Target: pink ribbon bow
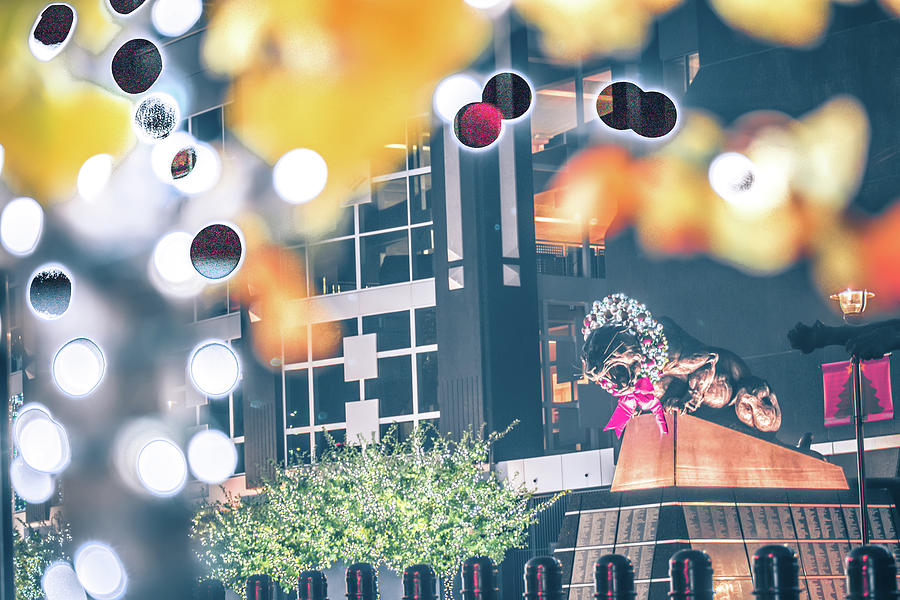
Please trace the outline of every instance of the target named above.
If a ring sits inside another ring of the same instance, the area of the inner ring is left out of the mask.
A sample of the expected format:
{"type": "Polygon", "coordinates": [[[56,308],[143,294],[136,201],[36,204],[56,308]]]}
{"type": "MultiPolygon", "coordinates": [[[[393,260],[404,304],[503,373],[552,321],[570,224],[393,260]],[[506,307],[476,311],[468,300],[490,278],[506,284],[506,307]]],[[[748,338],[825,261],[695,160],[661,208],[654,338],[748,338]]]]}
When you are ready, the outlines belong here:
{"type": "Polygon", "coordinates": [[[621,438],[627,423],[636,412],[635,406],[640,409],[651,411],[654,415],[661,435],[666,435],[668,431],[663,408],[655,394],[653,385],[648,377],[641,377],[636,383],[634,391],[627,394],[612,392],[618,399],[618,404],[604,430],[615,430],[617,437],[621,438]]]}

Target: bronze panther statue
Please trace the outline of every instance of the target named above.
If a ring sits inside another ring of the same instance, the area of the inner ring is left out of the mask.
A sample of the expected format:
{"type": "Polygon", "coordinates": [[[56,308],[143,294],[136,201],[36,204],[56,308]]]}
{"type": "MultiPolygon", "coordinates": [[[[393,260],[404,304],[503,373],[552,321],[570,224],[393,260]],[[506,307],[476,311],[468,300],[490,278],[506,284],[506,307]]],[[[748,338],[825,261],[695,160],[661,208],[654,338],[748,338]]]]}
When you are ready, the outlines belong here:
{"type": "MultiPolygon", "coordinates": [[[[671,319],[663,317],[658,319],[668,344],[668,361],[662,369],[659,379],[654,385],[656,395],[665,409],[680,411],[766,438],[771,438],[781,425],[781,412],[775,395],[764,380],[753,375],[748,367],[739,356],[725,349],[707,346],[688,334],[671,319]]],[[[632,394],[639,375],[642,352],[640,342],[622,326],[607,325],[591,330],[587,335],[581,354],[583,369],[587,378],[598,383],[606,379],[606,388],[618,395],[632,394]]]]}

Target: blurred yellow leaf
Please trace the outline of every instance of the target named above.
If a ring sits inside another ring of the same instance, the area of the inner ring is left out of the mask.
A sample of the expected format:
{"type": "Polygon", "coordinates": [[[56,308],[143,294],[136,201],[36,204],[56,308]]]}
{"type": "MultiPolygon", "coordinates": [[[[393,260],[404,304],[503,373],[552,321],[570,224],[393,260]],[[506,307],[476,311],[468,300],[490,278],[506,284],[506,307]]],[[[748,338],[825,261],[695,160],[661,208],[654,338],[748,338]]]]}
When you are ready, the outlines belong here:
{"type": "Polygon", "coordinates": [[[710,4],[720,17],[733,28],[768,42],[796,46],[804,46],[815,42],[825,31],[829,22],[831,11],[830,0],[710,0],[710,4]]]}

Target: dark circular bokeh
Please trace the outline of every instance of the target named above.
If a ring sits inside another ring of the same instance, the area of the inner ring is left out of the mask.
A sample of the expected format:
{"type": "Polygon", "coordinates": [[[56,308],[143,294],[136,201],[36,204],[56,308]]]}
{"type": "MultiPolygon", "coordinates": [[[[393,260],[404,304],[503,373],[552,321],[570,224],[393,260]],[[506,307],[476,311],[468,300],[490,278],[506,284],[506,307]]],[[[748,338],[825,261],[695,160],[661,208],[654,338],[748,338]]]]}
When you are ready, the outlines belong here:
{"type": "Polygon", "coordinates": [[[483,102],[478,103],[471,103],[463,106],[454,118],[454,131],[458,140],[464,145],[471,148],[482,148],[488,146],[498,139],[501,131],[502,121],[502,114],[494,105],[483,102]]]}
{"type": "Polygon", "coordinates": [[[197,156],[194,147],[185,147],[176,154],[171,165],[171,174],[174,179],[180,179],[188,175],[195,168],[197,156]]]}
{"type": "Polygon", "coordinates": [[[60,269],[56,267],[48,267],[41,270],[33,276],[29,286],[29,301],[34,311],[41,316],[48,319],[55,319],[61,317],[69,307],[72,294],[72,283],[68,276],[60,269]]]}
{"type": "Polygon", "coordinates": [[[124,15],[130,14],[139,8],[144,4],[145,0],[109,0],[109,5],[116,13],[124,15]]]}
{"type": "Polygon", "coordinates": [[[506,120],[518,118],[527,112],[532,102],[532,94],[530,86],[524,78],[514,73],[498,73],[490,79],[483,88],[482,101],[494,105],[506,120]]]}
{"type": "Polygon", "coordinates": [[[49,46],[59,45],[65,41],[70,34],[74,21],[75,15],[72,8],[63,4],[51,4],[44,9],[36,26],[33,35],[36,40],[42,44],[49,46]]]}
{"type": "Polygon", "coordinates": [[[142,100],[135,113],[135,122],[148,137],[158,140],[166,137],[173,131],[177,124],[176,120],[177,116],[175,107],[167,103],[155,95],[142,100]]]}
{"type": "Polygon", "coordinates": [[[151,41],[141,38],[130,40],[120,47],[113,58],[111,66],[113,77],[119,87],[124,91],[131,94],[143,93],[153,85],[161,73],[162,69],[162,58],[158,49],[151,41]]]}
{"type": "Polygon", "coordinates": [[[603,123],[612,128],[619,130],[632,130],[643,137],[652,138],[664,136],[673,130],[677,122],[677,112],[673,101],[664,94],[656,91],[645,92],[638,86],[630,82],[623,81],[610,84],[601,91],[597,100],[597,112],[603,123]]]}
{"type": "Polygon", "coordinates": [[[225,224],[213,224],[203,229],[196,235],[191,244],[190,253],[191,262],[199,274],[208,279],[221,279],[228,276],[238,267],[242,254],[242,245],[240,237],[235,230],[225,224]]]}

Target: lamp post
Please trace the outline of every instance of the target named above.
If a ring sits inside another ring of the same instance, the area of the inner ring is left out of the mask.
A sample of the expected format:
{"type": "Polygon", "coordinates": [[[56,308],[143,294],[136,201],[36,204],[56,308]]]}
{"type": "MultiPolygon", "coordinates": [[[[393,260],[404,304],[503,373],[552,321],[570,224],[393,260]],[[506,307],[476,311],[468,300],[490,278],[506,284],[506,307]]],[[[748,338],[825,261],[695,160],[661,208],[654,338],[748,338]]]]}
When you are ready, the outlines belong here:
{"type": "MultiPolygon", "coordinates": [[[[858,356],[854,353],[851,357],[852,396],[854,411],[855,433],[857,450],[858,484],[861,535],[862,545],[867,545],[869,541],[869,524],[865,494],[864,434],[863,428],[864,416],[862,408],[861,377],[861,364],[858,356]]],[[[865,310],[868,299],[874,296],[874,293],[864,290],[853,290],[849,288],[830,297],[839,302],[845,322],[849,323],[860,317],[865,310]]]]}

